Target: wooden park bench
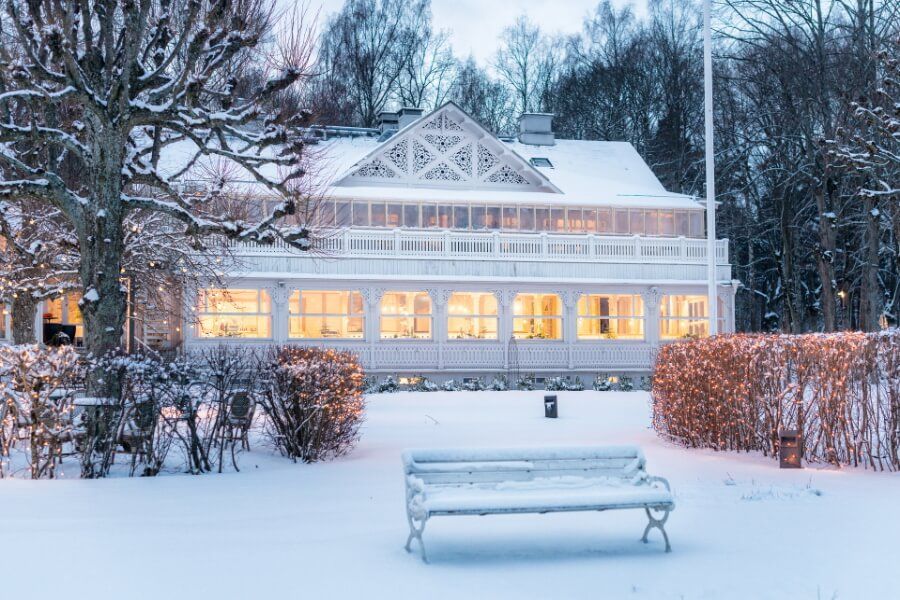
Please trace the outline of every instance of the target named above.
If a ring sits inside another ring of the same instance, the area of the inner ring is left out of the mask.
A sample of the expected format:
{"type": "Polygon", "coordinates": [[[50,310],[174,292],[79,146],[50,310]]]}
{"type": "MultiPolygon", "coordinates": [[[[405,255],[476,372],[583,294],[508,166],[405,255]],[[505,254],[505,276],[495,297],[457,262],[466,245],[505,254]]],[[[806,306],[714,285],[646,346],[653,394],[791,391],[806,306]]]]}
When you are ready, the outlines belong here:
{"type": "Polygon", "coordinates": [[[405,550],[411,551],[411,542],[417,538],[425,563],[427,559],[422,535],[427,521],[434,516],[507,514],[644,509],[649,519],[642,538],[646,544],[650,529],[657,528],[663,535],[666,553],[672,551],[664,526],[675,505],[668,480],[647,475],[643,451],[633,446],[487,449],[426,449],[405,451],[403,457],[406,485],[407,514],[410,530],[405,550]]]}

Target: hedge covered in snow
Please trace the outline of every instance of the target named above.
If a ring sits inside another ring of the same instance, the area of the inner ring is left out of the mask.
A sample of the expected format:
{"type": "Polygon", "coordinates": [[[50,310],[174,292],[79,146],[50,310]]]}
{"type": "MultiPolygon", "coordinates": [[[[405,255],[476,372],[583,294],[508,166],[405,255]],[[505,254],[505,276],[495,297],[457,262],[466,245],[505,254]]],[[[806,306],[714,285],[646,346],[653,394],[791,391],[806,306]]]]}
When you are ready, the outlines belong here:
{"type": "Polygon", "coordinates": [[[763,452],[767,456],[777,456],[779,429],[797,429],[801,433],[804,460],[895,471],[900,469],[900,329],[882,332],[793,335],[731,335],[668,344],[659,350],[653,377],[652,404],[654,429],[661,435],[690,447],[763,452]]]}

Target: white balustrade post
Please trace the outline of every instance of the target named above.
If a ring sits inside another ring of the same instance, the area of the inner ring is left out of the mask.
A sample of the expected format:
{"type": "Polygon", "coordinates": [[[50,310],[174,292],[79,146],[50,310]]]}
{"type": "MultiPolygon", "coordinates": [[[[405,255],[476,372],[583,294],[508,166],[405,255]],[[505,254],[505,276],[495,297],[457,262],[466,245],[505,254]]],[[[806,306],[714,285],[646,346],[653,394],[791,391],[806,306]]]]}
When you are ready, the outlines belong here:
{"type": "Polygon", "coordinates": [[[451,234],[449,230],[444,230],[443,235],[443,247],[444,255],[449,257],[451,254],[451,234]]]}
{"type": "Polygon", "coordinates": [[[397,257],[401,255],[402,240],[401,242],[401,229],[397,228],[393,230],[394,246],[394,253],[397,257]]]}
{"type": "Polygon", "coordinates": [[[639,261],[642,257],[642,249],[641,240],[640,236],[636,235],[633,237],[634,243],[634,258],[639,261]]]}
{"type": "Polygon", "coordinates": [[[595,234],[588,234],[589,250],[589,257],[597,257],[597,240],[595,234]]]}
{"type": "Polygon", "coordinates": [[[341,253],[346,255],[350,254],[351,250],[350,237],[350,228],[344,228],[342,232],[341,245],[341,253]]]}
{"type": "Polygon", "coordinates": [[[495,258],[500,258],[500,235],[499,231],[492,231],[492,253],[495,258]]]}
{"type": "Polygon", "coordinates": [[[548,249],[548,238],[546,232],[541,232],[540,236],[541,242],[541,257],[547,259],[549,254],[548,249]]]}
{"type": "Polygon", "coordinates": [[[654,349],[659,346],[660,338],[660,331],[659,326],[660,320],[659,309],[662,292],[654,286],[641,293],[644,306],[644,329],[646,342],[654,349]]]}

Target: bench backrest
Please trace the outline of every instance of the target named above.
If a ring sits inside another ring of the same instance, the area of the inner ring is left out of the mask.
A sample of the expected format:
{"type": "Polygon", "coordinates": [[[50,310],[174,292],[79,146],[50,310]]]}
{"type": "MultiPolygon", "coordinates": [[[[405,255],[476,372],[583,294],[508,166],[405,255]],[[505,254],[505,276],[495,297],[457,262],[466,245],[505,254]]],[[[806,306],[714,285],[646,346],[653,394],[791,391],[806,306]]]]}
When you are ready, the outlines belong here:
{"type": "Polygon", "coordinates": [[[403,455],[405,472],[431,485],[453,485],[487,483],[497,483],[505,481],[527,481],[537,478],[570,476],[632,479],[644,471],[645,459],[641,450],[634,446],[606,446],[600,447],[497,448],[434,449],[408,450],[403,455]]]}

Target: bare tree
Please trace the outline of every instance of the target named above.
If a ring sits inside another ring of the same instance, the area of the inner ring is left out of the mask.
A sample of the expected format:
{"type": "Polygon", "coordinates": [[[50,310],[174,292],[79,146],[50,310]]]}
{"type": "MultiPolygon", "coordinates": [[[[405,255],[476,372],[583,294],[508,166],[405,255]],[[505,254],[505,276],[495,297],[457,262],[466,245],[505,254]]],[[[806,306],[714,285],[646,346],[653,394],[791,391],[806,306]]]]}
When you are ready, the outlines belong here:
{"type": "Polygon", "coordinates": [[[0,74],[0,107],[5,117],[0,136],[4,143],[0,156],[0,194],[7,197],[29,195],[57,208],[74,227],[80,251],[80,278],[84,291],[85,347],[94,354],[103,354],[119,346],[125,315],[125,294],[119,281],[125,250],[126,220],[135,210],[164,213],[180,222],[188,235],[213,235],[267,243],[280,238],[301,248],[309,248],[309,231],[305,226],[281,227],[278,220],[295,212],[298,200],[289,185],[303,175],[301,138],[291,135],[291,128],[301,124],[297,114],[263,115],[259,107],[264,99],[297,83],[307,65],[286,63],[250,94],[237,96],[232,72],[243,63],[260,59],[255,51],[268,28],[272,7],[266,0],[145,0],[115,5],[99,0],[72,3],[61,0],[25,4],[15,0],[3,2],[10,17],[2,23],[0,57],[5,67],[0,74]],[[254,184],[284,199],[271,213],[253,224],[219,217],[203,208],[220,195],[221,188],[215,185],[198,194],[185,193],[177,180],[209,156],[234,162],[254,184]],[[174,169],[159,168],[168,148],[176,144],[188,157],[174,169]],[[64,158],[81,174],[73,182],[59,166],[64,158]],[[266,174],[269,164],[288,169],[277,178],[266,174]]]}
{"type": "Polygon", "coordinates": [[[516,98],[516,108],[518,112],[532,112],[541,110],[542,106],[541,102],[562,57],[562,44],[560,40],[551,39],[543,35],[539,27],[531,22],[526,16],[522,14],[512,26],[506,28],[501,37],[502,46],[497,53],[494,65],[501,77],[514,91],[516,98]]]}

